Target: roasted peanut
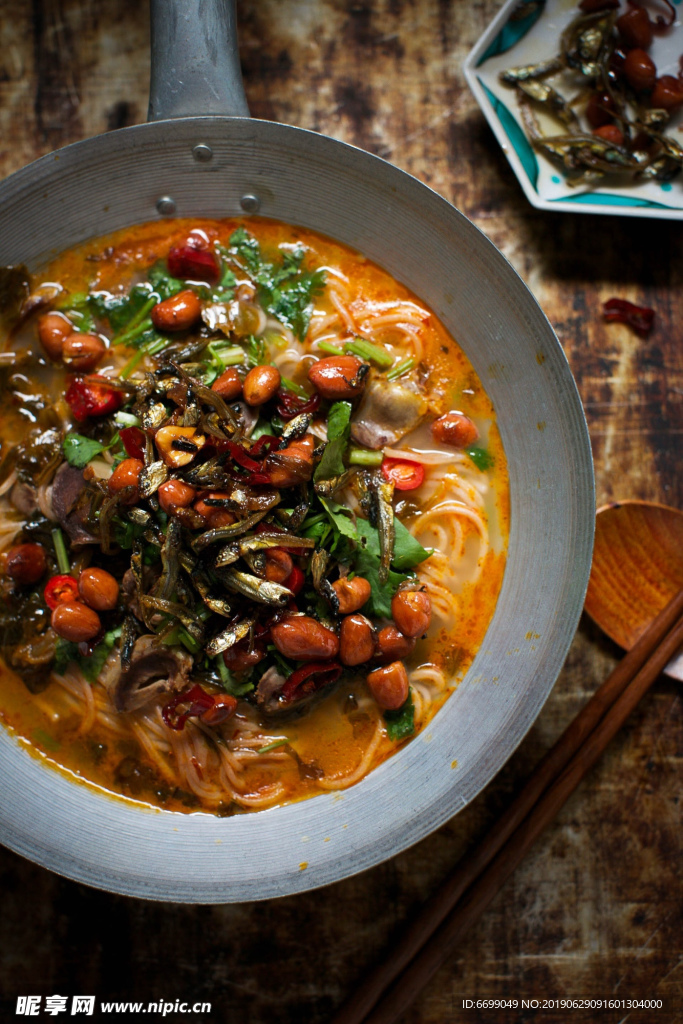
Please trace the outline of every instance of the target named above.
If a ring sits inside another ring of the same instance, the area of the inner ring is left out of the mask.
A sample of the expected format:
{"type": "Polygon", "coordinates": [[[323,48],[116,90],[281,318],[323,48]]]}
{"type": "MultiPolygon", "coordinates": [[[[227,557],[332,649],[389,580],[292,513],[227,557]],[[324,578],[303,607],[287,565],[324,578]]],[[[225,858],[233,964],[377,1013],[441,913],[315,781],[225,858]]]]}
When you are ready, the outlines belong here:
{"type": "Polygon", "coordinates": [[[399,590],[394,596],[391,603],[392,616],[397,627],[404,635],[411,638],[420,636],[426,632],[431,620],[431,601],[428,594],[422,590],[399,590]]]}
{"type": "Polygon", "coordinates": [[[235,522],[235,514],[227,508],[223,508],[215,505],[207,504],[206,499],[216,500],[227,499],[229,494],[223,492],[204,492],[204,496],[194,503],[193,507],[194,511],[203,517],[207,525],[211,528],[218,528],[230,525],[235,522]]]}
{"type": "Polygon", "coordinates": [[[312,661],[335,658],[339,650],[339,639],[333,631],[325,627],[311,617],[289,615],[271,628],[271,639],[282,655],[298,661],[312,661]]]}
{"type": "Polygon", "coordinates": [[[654,89],[656,79],[656,65],[643,48],[630,49],[626,55],[623,67],[623,73],[630,85],[638,92],[654,89]]]}
{"type": "Polygon", "coordinates": [[[196,494],[195,488],[180,480],[172,479],[160,485],[157,492],[161,509],[167,513],[171,514],[174,509],[188,507],[195,500],[196,494]]]}
{"type": "Polygon", "coordinates": [[[242,380],[237,371],[234,367],[229,367],[212,384],[211,389],[218,394],[225,400],[229,402],[238,398],[242,393],[242,380]]]}
{"type": "Polygon", "coordinates": [[[104,569],[96,568],[88,568],[81,571],[78,581],[78,588],[80,596],[84,603],[96,611],[106,611],[113,610],[117,605],[119,594],[119,584],[115,577],[104,569]]]}
{"type": "Polygon", "coordinates": [[[646,8],[629,6],[625,12],[616,19],[616,26],[623,41],[628,47],[646,50],[651,46],[653,35],[653,26],[646,8]]]}
{"type": "Polygon", "coordinates": [[[102,359],[106,351],[106,347],[101,338],[96,335],[88,333],[74,333],[67,336],[63,343],[62,356],[64,363],[71,369],[81,372],[88,372],[94,369],[102,359]]]}
{"type": "Polygon", "coordinates": [[[247,374],[243,384],[243,396],[246,403],[251,406],[259,406],[272,399],[281,384],[281,376],[277,368],[269,365],[255,366],[247,374]]]}
{"type": "Polygon", "coordinates": [[[287,580],[291,573],[293,568],[293,562],[291,556],[283,549],[275,548],[265,550],[266,564],[265,577],[269,582],[283,583],[287,580]]]}
{"type": "Polygon", "coordinates": [[[52,613],[51,620],[52,627],[59,637],[75,643],[90,640],[100,632],[101,624],[99,617],[96,612],[83,603],[76,601],[58,604],[52,613]]]}
{"type": "Polygon", "coordinates": [[[56,361],[61,358],[65,339],[73,333],[73,325],[64,315],[58,312],[51,312],[42,315],[38,320],[38,334],[41,345],[50,359],[56,361]]]}
{"type": "Polygon", "coordinates": [[[138,490],[137,492],[138,479],[144,467],[143,461],[133,458],[129,458],[122,461],[114,470],[108,482],[108,490],[112,495],[117,493],[127,487],[134,487],[135,489],[126,500],[125,504],[134,504],[138,499],[138,490]]]}
{"type": "Polygon", "coordinates": [[[397,661],[377,669],[370,673],[367,677],[367,682],[373,696],[380,707],[387,710],[397,710],[405,703],[409,692],[409,681],[405,667],[401,661],[397,661]]]}
{"type": "Polygon", "coordinates": [[[416,644],[416,639],[407,637],[394,626],[387,626],[380,630],[377,636],[377,643],[376,656],[378,660],[385,662],[393,661],[407,657],[413,650],[416,644]]]}
{"type": "Polygon", "coordinates": [[[186,289],[164,300],[153,307],[151,311],[151,318],[154,325],[158,330],[169,332],[183,331],[189,329],[201,318],[201,302],[195,293],[190,289],[186,289]]]}
{"type": "Polygon", "coordinates": [[[432,434],[435,440],[451,447],[460,448],[466,448],[475,443],[479,436],[478,430],[473,422],[469,417],[458,411],[453,410],[438,418],[431,426],[432,434]]]}
{"type": "Polygon", "coordinates": [[[350,667],[358,665],[368,661],[373,657],[375,646],[374,634],[371,622],[364,616],[359,614],[347,615],[342,621],[340,629],[340,659],[343,664],[350,667]]]}
{"type": "Polygon", "coordinates": [[[299,440],[293,442],[281,451],[273,453],[267,457],[265,464],[265,470],[268,474],[272,485],[277,488],[287,488],[311,479],[313,472],[313,452],[315,445],[315,438],[311,435],[306,435],[299,440]]]}
{"type": "Polygon", "coordinates": [[[325,357],[311,366],[308,373],[308,378],[323,398],[333,401],[353,398],[362,392],[367,372],[367,366],[354,356],[350,355],[325,357]]]}
{"type": "Polygon", "coordinates": [[[332,586],[339,600],[339,613],[345,615],[356,611],[364,605],[370,596],[371,592],[371,584],[362,577],[357,576],[352,579],[341,578],[334,582],[332,586]]]}
{"type": "Polygon", "coordinates": [[[154,438],[157,450],[165,464],[174,468],[179,468],[189,464],[204,445],[206,440],[205,436],[197,433],[196,427],[164,426],[157,431],[154,438]]]}
{"type": "Polygon", "coordinates": [[[20,585],[28,585],[36,583],[45,573],[47,565],[45,550],[41,544],[28,542],[11,547],[6,556],[6,571],[12,580],[20,585]]]}

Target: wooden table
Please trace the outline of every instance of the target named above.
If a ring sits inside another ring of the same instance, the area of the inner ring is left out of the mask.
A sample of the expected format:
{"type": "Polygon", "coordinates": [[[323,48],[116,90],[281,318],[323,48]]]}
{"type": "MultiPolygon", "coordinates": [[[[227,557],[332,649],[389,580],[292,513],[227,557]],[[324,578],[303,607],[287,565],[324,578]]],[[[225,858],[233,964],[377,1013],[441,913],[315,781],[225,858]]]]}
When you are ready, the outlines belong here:
{"type": "MultiPolygon", "coordinates": [[[[526,280],[555,326],[581,390],[593,443],[599,502],[637,496],[683,507],[681,420],[683,389],[681,226],[670,222],[538,212],[528,204],[463,80],[461,61],[500,5],[496,0],[364,0],[239,0],[241,52],[252,114],[295,123],[365,147],[412,172],[451,200],[488,234],[526,280]],[[655,307],[657,327],[645,342],[622,326],[601,323],[600,302],[615,293],[655,307]]],[[[125,999],[205,999],[215,1004],[209,1020],[243,1024],[322,1024],[472,841],[483,832],[529,770],[619,658],[620,651],[584,618],[556,687],[535,725],[511,761],[478,799],[438,832],[388,863],[324,890],[269,903],[205,908],[154,904],[108,895],[63,880],[2,849],[1,985],[11,1017],[17,993],[93,993],[125,999]]],[[[683,942],[680,807],[683,707],[677,686],[663,677],[465,942],[403,1018],[407,1024],[516,1021],[683,1021],[683,942]],[[679,1008],[666,1014],[462,1010],[462,999],[590,997],[661,997],[679,1008]]],[[[148,5],[128,0],[0,0],[0,173],[4,174],[65,143],[144,119],[147,105],[148,5]]]]}

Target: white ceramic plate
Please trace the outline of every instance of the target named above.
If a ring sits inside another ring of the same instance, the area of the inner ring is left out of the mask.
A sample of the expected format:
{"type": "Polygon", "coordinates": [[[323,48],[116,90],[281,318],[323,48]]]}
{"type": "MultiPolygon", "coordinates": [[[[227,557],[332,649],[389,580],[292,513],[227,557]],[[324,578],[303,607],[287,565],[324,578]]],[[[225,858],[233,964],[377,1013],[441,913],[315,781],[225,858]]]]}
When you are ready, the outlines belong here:
{"type": "MultiPolygon", "coordinates": [[[[529,201],[537,208],[573,212],[611,214],[683,220],[683,173],[668,183],[646,182],[630,185],[610,183],[599,187],[578,187],[569,185],[559,169],[531,147],[522,124],[514,90],[499,81],[499,73],[511,67],[537,63],[558,53],[560,34],[579,12],[577,0],[508,0],[468,56],[463,67],[466,79],[495,134],[529,201]]],[[[656,35],[649,51],[657,67],[658,74],[677,74],[683,46],[683,25],[678,17],[670,30],[656,35]]],[[[679,129],[683,123],[683,110],[671,117],[666,133],[683,143],[679,129]]],[[[572,95],[571,91],[560,90],[563,95],[572,95]]],[[[682,0],[672,0],[677,6],[682,0]]]]}

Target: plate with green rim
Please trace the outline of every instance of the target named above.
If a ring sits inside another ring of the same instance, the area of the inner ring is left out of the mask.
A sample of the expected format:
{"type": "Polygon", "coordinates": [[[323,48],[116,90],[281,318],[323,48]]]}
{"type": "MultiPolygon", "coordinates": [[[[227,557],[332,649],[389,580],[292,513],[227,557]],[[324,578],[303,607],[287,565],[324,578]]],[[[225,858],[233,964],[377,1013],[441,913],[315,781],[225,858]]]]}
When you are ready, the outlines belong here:
{"type": "MultiPolygon", "coordinates": [[[[615,175],[599,184],[574,186],[569,183],[559,168],[532,147],[524,127],[514,90],[499,80],[500,73],[512,67],[538,63],[558,54],[560,34],[579,12],[578,3],[571,0],[508,0],[471,50],[464,64],[465,77],[530,202],[537,208],[570,212],[672,219],[683,219],[683,173],[669,182],[644,181],[627,184],[615,175]]],[[[674,24],[668,30],[656,32],[649,52],[656,65],[658,75],[677,75],[683,44],[683,25],[680,18],[681,0],[673,0],[676,12],[674,24]]],[[[566,98],[577,96],[581,86],[579,74],[562,73],[547,80],[566,98]]],[[[683,116],[683,107],[672,115],[665,132],[679,142],[683,116]]],[[[560,132],[550,121],[541,119],[546,134],[560,132]]],[[[624,11],[628,5],[622,0],[624,11]]]]}

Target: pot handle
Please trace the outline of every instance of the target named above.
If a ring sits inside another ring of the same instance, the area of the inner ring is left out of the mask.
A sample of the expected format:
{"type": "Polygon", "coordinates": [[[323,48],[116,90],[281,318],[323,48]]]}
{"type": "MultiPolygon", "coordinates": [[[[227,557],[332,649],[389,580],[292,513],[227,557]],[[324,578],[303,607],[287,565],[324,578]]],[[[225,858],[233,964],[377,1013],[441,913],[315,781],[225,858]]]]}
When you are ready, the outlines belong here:
{"type": "Polygon", "coordinates": [[[189,116],[209,115],[250,116],[242,81],[237,42],[235,0],[151,0],[151,73],[148,121],[189,116]]]}

